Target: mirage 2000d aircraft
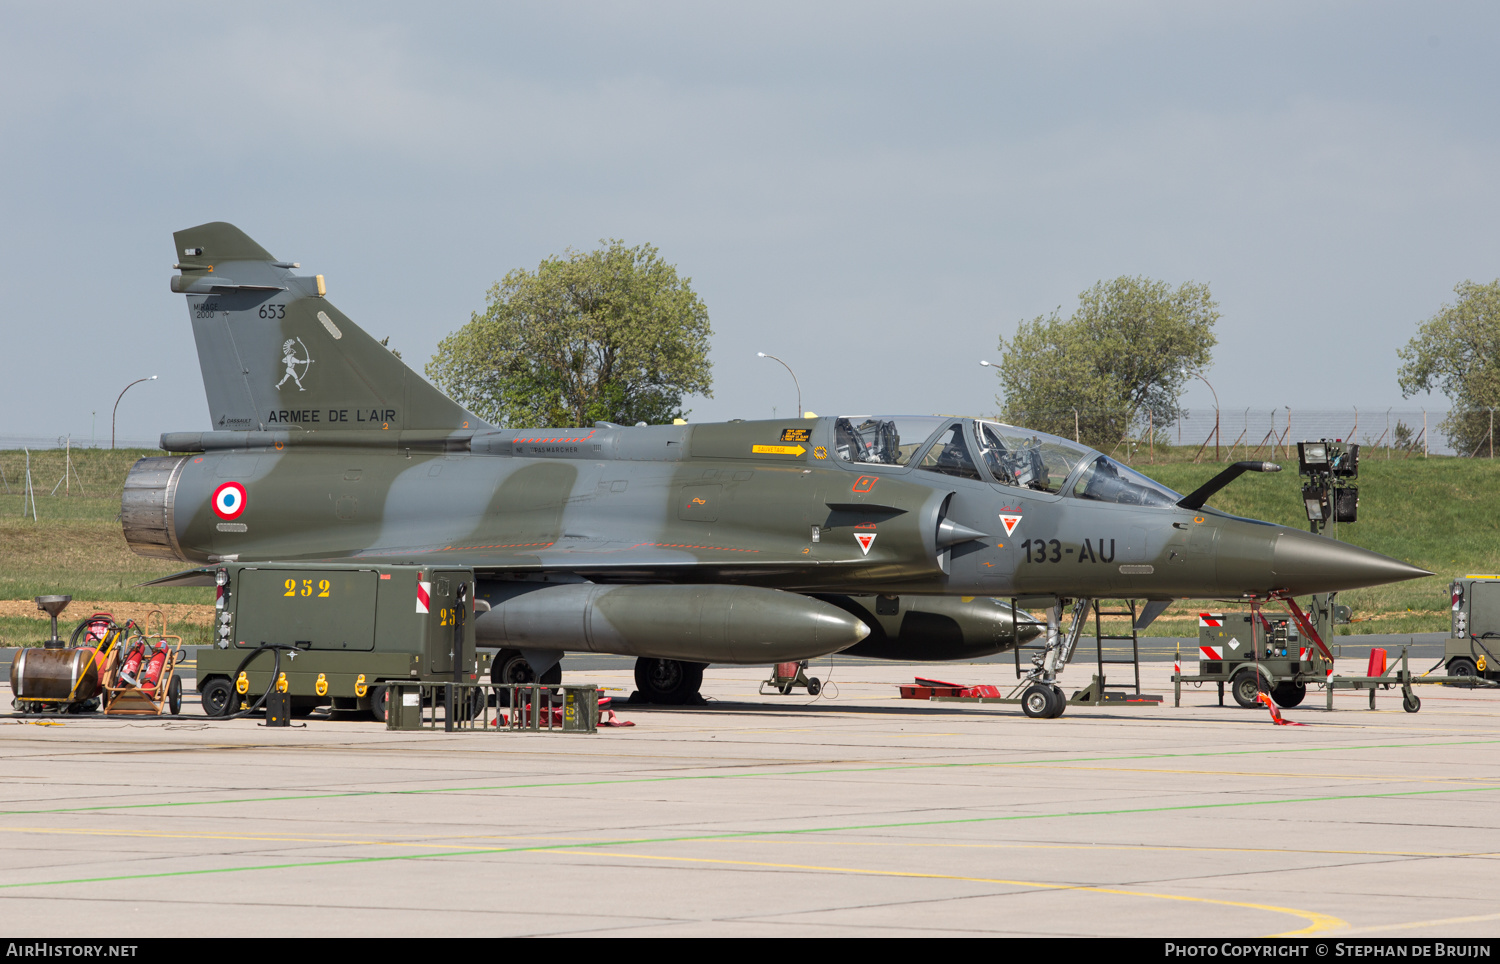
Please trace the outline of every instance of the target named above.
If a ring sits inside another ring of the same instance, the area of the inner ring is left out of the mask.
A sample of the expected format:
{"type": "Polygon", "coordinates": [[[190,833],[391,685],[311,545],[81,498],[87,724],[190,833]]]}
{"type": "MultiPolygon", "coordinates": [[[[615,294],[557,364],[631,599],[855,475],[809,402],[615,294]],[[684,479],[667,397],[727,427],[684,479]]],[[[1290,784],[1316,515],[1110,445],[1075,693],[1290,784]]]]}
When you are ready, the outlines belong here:
{"type": "Polygon", "coordinates": [[[126,482],[122,514],[127,542],[138,553],[192,563],[334,561],[461,566],[475,571],[478,643],[498,649],[496,681],[558,680],[565,651],[634,655],[642,694],[669,703],[694,697],[707,663],[766,664],[843,652],[905,660],[964,659],[1003,651],[1042,632],[1040,624],[1009,601],[1047,610],[1048,645],[1023,704],[1033,716],[1062,712],[1055,675],[1070,653],[1089,598],[1147,599],[1143,624],[1177,598],[1268,598],[1347,590],[1426,575],[1414,566],[1309,533],[1216,512],[1203,502],[1242,470],[1276,466],[1242,462],[1186,498],[1096,451],[1051,435],[977,418],[867,415],[697,424],[496,429],[444,396],[327,301],[323,276],[300,276],[229,223],[209,223],[175,233],[177,269],[170,288],[186,296],[214,429],[163,435],[161,446],[173,455],[138,461],[126,482]],[[1058,633],[1060,602],[1078,598],[1071,639],[1058,633]]]}

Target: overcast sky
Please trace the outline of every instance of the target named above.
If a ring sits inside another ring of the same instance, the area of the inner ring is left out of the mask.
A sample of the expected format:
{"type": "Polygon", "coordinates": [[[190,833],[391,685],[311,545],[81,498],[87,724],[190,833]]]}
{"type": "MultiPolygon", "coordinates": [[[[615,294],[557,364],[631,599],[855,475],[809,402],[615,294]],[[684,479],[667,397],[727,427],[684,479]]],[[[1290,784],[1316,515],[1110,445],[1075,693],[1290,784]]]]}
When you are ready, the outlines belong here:
{"type": "MultiPolygon", "coordinates": [[[[714,398],[692,400],[693,420],[784,416],[796,407],[790,378],[757,350],[783,356],[801,376],[804,407],[821,412],[994,412],[995,376],[978,365],[1021,320],[1064,307],[1095,280],[1123,275],[1208,282],[1223,311],[1211,379],[1225,407],[1402,406],[1395,353],[1465,280],[1500,276],[1497,6],[1490,4],[820,4],[366,4],[0,4],[0,404],[0,434],[88,436],[94,410],[105,438],[116,393],[134,377],[162,376],[132,390],[120,408],[119,435],[139,439],[210,424],[183,298],[168,292],[174,230],[210,220],[233,221],[275,255],[326,276],[333,303],[419,368],[507,271],[608,237],[655,244],[704,298],[713,321],[714,398]]],[[[1201,383],[1185,399],[1208,405],[1201,383]]]]}

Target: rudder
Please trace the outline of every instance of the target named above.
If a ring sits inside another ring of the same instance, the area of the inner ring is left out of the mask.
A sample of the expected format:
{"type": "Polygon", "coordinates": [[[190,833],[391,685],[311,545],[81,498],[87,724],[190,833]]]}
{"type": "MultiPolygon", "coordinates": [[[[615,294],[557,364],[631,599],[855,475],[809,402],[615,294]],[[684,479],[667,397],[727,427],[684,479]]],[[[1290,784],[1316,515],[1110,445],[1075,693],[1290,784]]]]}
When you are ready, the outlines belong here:
{"type": "Polygon", "coordinates": [[[294,275],[295,263],[281,262],[232,224],[212,222],[174,233],[180,275],[172,278],[172,291],[185,294],[215,430],[458,430],[486,428],[487,424],[441,393],[328,302],[324,277],[294,275]]]}

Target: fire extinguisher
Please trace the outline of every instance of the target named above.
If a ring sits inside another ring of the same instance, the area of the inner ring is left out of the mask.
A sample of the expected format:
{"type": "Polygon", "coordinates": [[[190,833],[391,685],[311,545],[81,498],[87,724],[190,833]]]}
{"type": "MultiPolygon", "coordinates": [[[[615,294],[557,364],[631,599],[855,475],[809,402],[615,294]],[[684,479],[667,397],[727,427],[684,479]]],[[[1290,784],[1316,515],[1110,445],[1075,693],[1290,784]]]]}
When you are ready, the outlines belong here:
{"type": "Polygon", "coordinates": [[[137,675],[145,658],[146,645],[143,639],[135,643],[128,652],[120,667],[119,678],[122,683],[131,686],[138,686],[137,675]]]}
{"type": "Polygon", "coordinates": [[[160,680],[167,658],[167,649],[165,645],[156,651],[150,660],[141,679],[140,688],[147,690],[154,690],[160,680]]]}

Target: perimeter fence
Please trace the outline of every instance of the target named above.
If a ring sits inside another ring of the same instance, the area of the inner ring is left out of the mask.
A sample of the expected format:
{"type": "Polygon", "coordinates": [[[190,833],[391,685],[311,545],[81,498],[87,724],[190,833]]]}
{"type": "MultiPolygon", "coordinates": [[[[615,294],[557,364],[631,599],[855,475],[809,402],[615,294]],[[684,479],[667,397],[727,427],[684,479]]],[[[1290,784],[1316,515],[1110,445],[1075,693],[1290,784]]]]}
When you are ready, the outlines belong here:
{"type": "MultiPolygon", "coordinates": [[[[0,434],[0,450],[42,450],[71,448],[75,450],[97,449],[106,450],[111,448],[109,438],[94,438],[65,435],[55,436],[33,436],[0,434]]],[[[117,437],[113,446],[118,449],[158,449],[160,444],[160,436],[147,439],[117,437]]]]}
{"type": "MultiPolygon", "coordinates": [[[[1004,421],[1081,441],[1113,454],[1133,457],[1140,449],[1167,448],[1172,456],[1181,457],[1183,447],[1190,448],[1194,460],[1217,461],[1295,455],[1296,441],[1326,438],[1359,442],[1371,458],[1408,458],[1414,455],[1495,457],[1494,411],[1486,409],[1463,414],[1467,421],[1459,426],[1452,410],[1412,408],[1298,408],[1291,406],[1254,406],[1184,409],[1177,421],[1157,426],[1151,419],[1132,425],[1120,412],[1081,408],[1037,410],[1011,409],[1000,416],[1004,421]],[[1455,442],[1448,432],[1462,428],[1463,441],[1455,442]]],[[[72,436],[29,436],[0,434],[0,451],[109,450],[109,442],[72,436]]],[[[158,449],[159,439],[117,439],[116,449],[158,449]]]]}
{"type": "Polygon", "coordinates": [[[1169,424],[1156,424],[1149,415],[1144,422],[1132,422],[1121,412],[1080,408],[1038,410],[1010,409],[1000,416],[1005,421],[1074,439],[1130,461],[1160,457],[1176,460],[1219,461],[1296,456],[1296,442],[1326,438],[1360,443],[1364,458],[1397,459],[1432,456],[1494,457],[1493,410],[1465,413],[1461,424],[1450,409],[1394,408],[1298,408],[1287,406],[1252,405],[1238,408],[1192,408],[1169,424]],[[1456,441],[1448,432],[1463,436],[1456,441]]]}

